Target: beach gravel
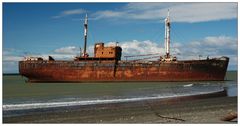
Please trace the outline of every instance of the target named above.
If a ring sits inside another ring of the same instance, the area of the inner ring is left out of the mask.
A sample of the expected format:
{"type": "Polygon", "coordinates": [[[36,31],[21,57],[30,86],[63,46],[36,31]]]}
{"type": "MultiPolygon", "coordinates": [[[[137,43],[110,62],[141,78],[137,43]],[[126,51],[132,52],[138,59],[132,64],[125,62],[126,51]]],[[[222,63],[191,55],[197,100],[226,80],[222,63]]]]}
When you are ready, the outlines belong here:
{"type": "Polygon", "coordinates": [[[237,112],[237,97],[220,97],[216,98],[196,99],[195,100],[163,101],[155,100],[134,102],[122,103],[108,104],[85,106],[66,107],[59,109],[56,111],[50,111],[44,112],[30,113],[25,115],[13,117],[4,117],[3,120],[4,123],[237,123],[237,119],[230,121],[221,121],[221,118],[232,112],[237,112]]]}

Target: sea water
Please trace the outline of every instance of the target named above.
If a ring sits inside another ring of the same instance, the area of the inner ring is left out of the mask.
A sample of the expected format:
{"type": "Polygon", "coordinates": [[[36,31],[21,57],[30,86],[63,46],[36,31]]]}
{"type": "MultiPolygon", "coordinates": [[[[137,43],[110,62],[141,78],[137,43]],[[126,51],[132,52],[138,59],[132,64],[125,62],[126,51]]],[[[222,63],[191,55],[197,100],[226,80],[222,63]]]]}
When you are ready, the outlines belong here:
{"type": "Polygon", "coordinates": [[[126,82],[92,83],[25,83],[26,78],[22,77],[19,75],[3,75],[3,116],[6,117],[19,115],[24,115],[27,110],[32,110],[37,109],[39,112],[42,109],[60,107],[68,106],[100,104],[109,103],[129,102],[136,101],[152,99],[157,99],[173,97],[182,96],[186,96],[200,94],[211,93],[221,91],[225,88],[227,90],[228,96],[237,96],[237,71],[231,71],[227,73],[225,81],[205,81],[183,82],[126,82]]]}

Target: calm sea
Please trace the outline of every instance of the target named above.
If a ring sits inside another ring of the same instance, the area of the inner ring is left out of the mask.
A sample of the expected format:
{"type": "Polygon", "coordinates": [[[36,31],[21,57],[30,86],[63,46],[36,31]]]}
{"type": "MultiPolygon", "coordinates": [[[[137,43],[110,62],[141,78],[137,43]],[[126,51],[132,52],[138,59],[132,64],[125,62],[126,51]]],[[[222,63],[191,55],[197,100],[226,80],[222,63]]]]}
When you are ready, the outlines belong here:
{"type": "Polygon", "coordinates": [[[226,81],[211,81],[189,82],[135,82],[101,83],[25,83],[26,78],[22,77],[19,75],[3,75],[3,117],[14,116],[14,115],[11,111],[15,112],[19,110],[24,110],[59,107],[65,106],[84,105],[106,103],[124,102],[128,102],[147,99],[156,99],[169,97],[190,95],[206,93],[219,91],[226,88],[229,96],[237,96],[237,71],[228,71],[226,77],[226,81]]]}

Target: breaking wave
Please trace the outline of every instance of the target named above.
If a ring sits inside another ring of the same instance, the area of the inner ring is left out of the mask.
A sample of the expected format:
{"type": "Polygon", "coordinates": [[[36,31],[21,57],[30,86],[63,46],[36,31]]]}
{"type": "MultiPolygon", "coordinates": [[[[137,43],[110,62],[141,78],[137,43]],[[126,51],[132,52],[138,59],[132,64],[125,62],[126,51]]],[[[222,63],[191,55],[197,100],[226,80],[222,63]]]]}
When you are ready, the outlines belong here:
{"type": "Polygon", "coordinates": [[[213,93],[225,90],[223,89],[220,89],[212,91],[207,91],[197,92],[189,94],[190,93],[180,94],[174,94],[162,95],[158,94],[154,96],[143,97],[125,98],[108,99],[82,100],[78,100],[59,102],[43,102],[33,103],[11,104],[7,104],[3,105],[3,111],[20,110],[32,109],[47,108],[59,107],[70,106],[74,106],[89,105],[102,104],[113,103],[130,102],[146,100],[151,100],[158,99],[169,98],[185,96],[198,95],[212,93],[213,93]]]}

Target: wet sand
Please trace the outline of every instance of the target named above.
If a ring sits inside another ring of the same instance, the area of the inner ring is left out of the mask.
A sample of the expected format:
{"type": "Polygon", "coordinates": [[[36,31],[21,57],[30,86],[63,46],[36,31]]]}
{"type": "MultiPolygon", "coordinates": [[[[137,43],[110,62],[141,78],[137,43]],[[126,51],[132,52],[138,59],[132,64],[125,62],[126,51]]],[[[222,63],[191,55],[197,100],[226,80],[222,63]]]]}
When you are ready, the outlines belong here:
{"type": "Polygon", "coordinates": [[[66,107],[60,108],[50,111],[34,113],[29,113],[26,115],[15,117],[4,117],[3,120],[4,123],[237,123],[236,119],[232,121],[221,121],[221,118],[225,116],[230,112],[237,112],[237,97],[217,97],[203,98],[193,99],[190,100],[185,98],[175,99],[168,99],[163,101],[159,100],[150,100],[134,102],[124,103],[117,103],[97,105],[83,106],[66,107]]]}

